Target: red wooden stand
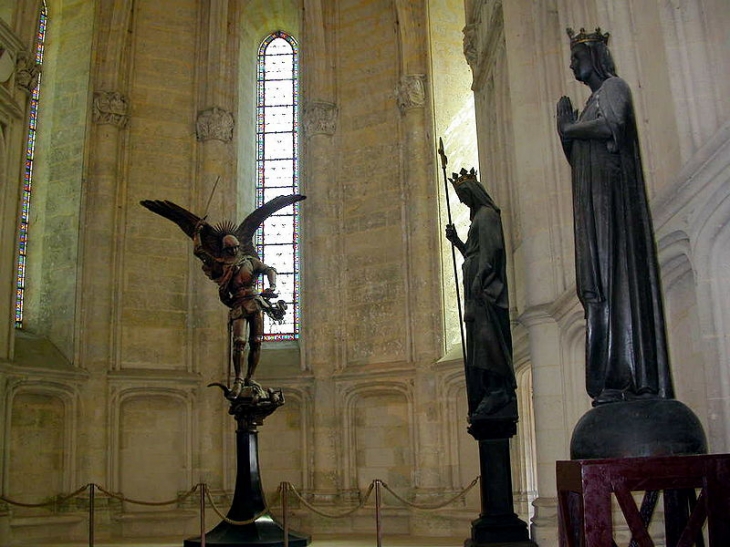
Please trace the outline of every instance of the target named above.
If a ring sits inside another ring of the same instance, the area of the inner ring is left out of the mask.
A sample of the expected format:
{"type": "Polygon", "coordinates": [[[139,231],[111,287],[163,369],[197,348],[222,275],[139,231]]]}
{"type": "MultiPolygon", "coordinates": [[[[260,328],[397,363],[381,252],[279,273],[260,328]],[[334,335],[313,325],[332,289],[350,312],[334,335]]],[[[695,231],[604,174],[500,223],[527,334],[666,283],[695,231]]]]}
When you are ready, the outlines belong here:
{"type": "Polygon", "coordinates": [[[639,547],[654,547],[655,543],[647,529],[659,490],[664,492],[665,543],[667,547],[703,547],[702,528],[706,521],[709,547],[730,547],[730,454],[703,455],[561,461],[557,462],[557,480],[561,547],[610,547],[614,546],[612,516],[612,493],[616,498],[633,538],[632,545],[639,547]],[[631,494],[635,491],[645,491],[644,501],[640,510],[631,494]]]}

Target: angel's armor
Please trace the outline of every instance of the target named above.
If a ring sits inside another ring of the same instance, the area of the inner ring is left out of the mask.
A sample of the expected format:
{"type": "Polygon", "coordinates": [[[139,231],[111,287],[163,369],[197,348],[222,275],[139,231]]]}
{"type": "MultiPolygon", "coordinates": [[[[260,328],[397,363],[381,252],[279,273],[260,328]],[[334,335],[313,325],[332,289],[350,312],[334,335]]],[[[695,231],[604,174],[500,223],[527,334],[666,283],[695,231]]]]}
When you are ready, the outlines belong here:
{"type": "Polygon", "coordinates": [[[235,263],[222,265],[222,275],[216,279],[219,290],[219,298],[229,309],[229,323],[231,327],[232,345],[232,359],[237,382],[241,383],[241,363],[246,343],[246,326],[248,326],[248,333],[249,351],[245,383],[250,384],[260,356],[261,340],[263,333],[263,316],[259,293],[256,289],[257,278],[261,275],[266,275],[271,289],[275,288],[276,278],[276,273],[275,269],[266,265],[256,257],[245,255],[238,258],[235,263]]]}

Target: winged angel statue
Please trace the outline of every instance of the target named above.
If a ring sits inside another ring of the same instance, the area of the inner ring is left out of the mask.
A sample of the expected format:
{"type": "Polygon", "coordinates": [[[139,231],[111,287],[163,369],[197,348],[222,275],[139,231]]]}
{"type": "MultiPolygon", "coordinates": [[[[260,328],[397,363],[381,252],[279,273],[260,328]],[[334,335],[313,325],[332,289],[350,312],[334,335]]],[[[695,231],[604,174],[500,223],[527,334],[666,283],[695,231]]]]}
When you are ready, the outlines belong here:
{"type": "Polygon", "coordinates": [[[304,195],[295,194],[275,197],[251,213],[237,226],[229,220],[213,226],[197,215],[170,201],[164,200],[144,200],[140,202],[147,209],[176,223],[193,241],[193,252],[202,262],[202,269],[206,276],[218,285],[219,298],[229,309],[229,359],[233,365],[235,376],[231,389],[221,385],[228,399],[235,399],[240,395],[244,386],[262,389],[253,379],[260,355],[264,313],[276,320],[282,320],[286,309],[285,301],[270,302],[279,296],[276,292],[276,270],[262,262],[256,251],[253,241],[254,233],[267,218],[280,209],[304,199],[304,195]],[[266,275],[269,287],[260,292],[255,288],[260,275],[266,275]],[[246,375],[242,375],[242,360],[247,340],[249,347],[246,375]]]}

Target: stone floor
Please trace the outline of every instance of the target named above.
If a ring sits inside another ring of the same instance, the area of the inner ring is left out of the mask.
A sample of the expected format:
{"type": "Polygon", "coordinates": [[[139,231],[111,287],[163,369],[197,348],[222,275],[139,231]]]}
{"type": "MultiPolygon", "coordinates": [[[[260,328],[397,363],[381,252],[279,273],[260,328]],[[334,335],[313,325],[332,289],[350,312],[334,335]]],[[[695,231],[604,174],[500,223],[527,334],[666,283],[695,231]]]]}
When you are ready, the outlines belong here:
{"type": "MultiPolygon", "coordinates": [[[[463,544],[464,538],[447,538],[395,536],[383,536],[382,541],[382,547],[408,547],[412,546],[433,547],[459,547],[463,544]]],[[[372,535],[334,535],[330,536],[324,535],[313,537],[309,547],[377,547],[376,535],[372,535]]],[[[144,540],[136,539],[111,542],[105,541],[98,541],[94,543],[94,547],[182,547],[182,538],[176,538],[162,539],[156,538],[152,540],[144,540]]],[[[77,541],[60,543],[54,542],[13,544],[12,547],[88,547],[88,541],[77,541]]]]}

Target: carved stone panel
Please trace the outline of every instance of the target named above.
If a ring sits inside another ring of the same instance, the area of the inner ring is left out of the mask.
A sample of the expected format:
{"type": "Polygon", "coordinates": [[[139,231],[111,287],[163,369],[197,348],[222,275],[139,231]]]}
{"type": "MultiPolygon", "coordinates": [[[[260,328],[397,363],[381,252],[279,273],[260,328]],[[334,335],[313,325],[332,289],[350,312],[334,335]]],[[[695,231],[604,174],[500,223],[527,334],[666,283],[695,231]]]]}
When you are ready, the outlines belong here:
{"type": "Polygon", "coordinates": [[[227,143],[232,141],[235,123],[232,113],[218,107],[213,107],[199,112],[196,124],[196,133],[198,141],[203,142],[214,139],[227,143]]]}
{"type": "Polygon", "coordinates": [[[121,128],[125,127],[129,118],[127,101],[124,95],[118,92],[107,91],[95,92],[92,110],[92,118],[94,123],[112,125],[121,128]]]}
{"type": "Polygon", "coordinates": [[[397,100],[399,109],[403,112],[409,109],[423,107],[426,102],[426,95],[425,86],[426,76],[422,74],[406,74],[401,76],[397,90],[397,100]]]}
{"type": "Polygon", "coordinates": [[[332,103],[321,101],[312,101],[305,106],[303,120],[303,124],[306,136],[310,136],[318,134],[333,135],[336,130],[337,106],[332,103]]]}

